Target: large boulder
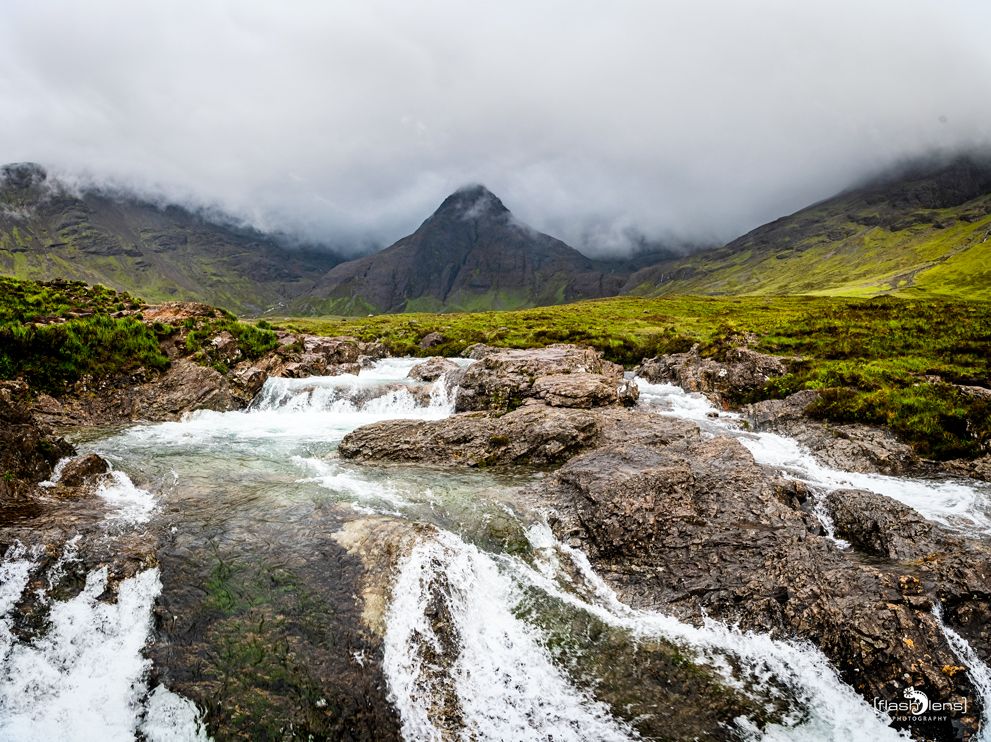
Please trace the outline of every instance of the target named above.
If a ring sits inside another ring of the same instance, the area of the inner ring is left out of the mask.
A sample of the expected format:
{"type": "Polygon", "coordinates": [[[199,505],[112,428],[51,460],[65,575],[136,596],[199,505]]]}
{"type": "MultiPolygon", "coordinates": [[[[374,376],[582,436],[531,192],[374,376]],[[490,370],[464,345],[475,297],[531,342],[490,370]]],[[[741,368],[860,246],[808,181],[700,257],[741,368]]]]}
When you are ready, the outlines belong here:
{"type": "Polygon", "coordinates": [[[887,497],[860,490],[840,490],[828,494],[824,502],[834,522],[836,534],[864,553],[889,559],[914,559],[925,556],[932,544],[933,524],[911,508],[887,497]]]}
{"type": "Polygon", "coordinates": [[[904,721],[918,735],[943,739],[961,738],[977,729],[981,701],[932,610],[937,601],[944,600],[947,617],[983,653],[989,645],[981,629],[988,605],[987,582],[991,560],[986,546],[947,535],[901,507],[857,492],[838,495],[832,500],[840,529],[854,541],[854,551],[844,551],[826,536],[819,522],[803,506],[807,493],[805,485],[781,479],[759,467],[741,443],[729,438],[702,439],[696,435],[659,442],[616,443],[595,448],[571,459],[534,493],[551,500],[558,515],[553,526],[560,537],[585,548],[595,565],[630,602],[700,622],[706,615],[785,638],[798,637],[816,644],[866,700],[902,701],[906,687],[918,688],[934,702],[967,702],[968,713],[944,719],[904,721]],[[921,555],[916,561],[902,561],[909,555],[921,555]]]}
{"type": "Polygon", "coordinates": [[[470,413],[436,421],[391,420],[364,426],[348,434],[337,449],[342,457],[351,459],[484,466],[503,464],[547,465],[560,462],[591,445],[598,437],[600,428],[594,414],[583,410],[548,408],[541,405],[530,405],[497,418],[481,413],[470,413]]]}
{"type": "Polygon", "coordinates": [[[94,453],[90,453],[70,460],[62,467],[59,484],[70,487],[78,487],[88,483],[93,483],[102,475],[110,470],[108,462],[100,456],[94,453]]]}
{"type": "Polygon", "coordinates": [[[587,408],[604,405],[633,404],[636,399],[633,385],[624,381],[622,367],[607,361],[595,350],[571,345],[554,345],[536,349],[496,349],[485,346],[473,346],[471,355],[478,360],[467,368],[459,384],[456,406],[458,412],[480,410],[505,411],[515,409],[528,400],[545,401],[554,406],[587,408]]]}
{"type": "Polygon", "coordinates": [[[561,463],[583,451],[606,442],[632,440],[659,443],[697,434],[697,429],[691,424],[642,411],[616,408],[581,409],[552,407],[542,404],[529,404],[502,416],[475,412],[458,414],[437,421],[397,420],[374,423],[354,430],[343,439],[337,452],[343,457],[350,459],[471,466],[518,465],[546,466],[561,463]]]}
{"type": "Polygon", "coordinates": [[[746,347],[739,347],[727,352],[720,359],[703,357],[697,344],[688,352],[661,356],[645,360],[635,373],[650,383],[668,383],[677,384],[687,391],[702,393],[716,403],[726,406],[763,389],[771,378],[785,374],[787,369],[782,359],[754,351],[746,347]]]}
{"type": "Polygon", "coordinates": [[[172,362],[168,371],[159,378],[136,387],[131,394],[130,417],[134,419],[157,421],[177,419],[192,411],[199,410],[229,411],[242,408],[247,403],[232,392],[226,377],[213,368],[205,367],[187,359],[179,359],[172,362]]]}

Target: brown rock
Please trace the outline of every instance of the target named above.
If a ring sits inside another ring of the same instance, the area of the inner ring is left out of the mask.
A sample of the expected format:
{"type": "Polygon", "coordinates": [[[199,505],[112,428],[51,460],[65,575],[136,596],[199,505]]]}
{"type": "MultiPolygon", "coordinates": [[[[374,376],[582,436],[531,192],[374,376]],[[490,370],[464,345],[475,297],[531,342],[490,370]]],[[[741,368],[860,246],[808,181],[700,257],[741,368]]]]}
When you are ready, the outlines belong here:
{"type": "Polygon", "coordinates": [[[780,358],[756,352],[745,347],[739,347],[727,352],[724,359],[702,358],[697,345],[686,353],[672,354],[645,360],[637,370],[637,375],[653,383],[674,383],[691,392],[699,392],[720,404],[726,405],[764,388],[769,378],[786,374],[786,367],[780,358]]]}
{"type": "Polygon", "coordinates": [[[91,453],[76,458],[68,462],[62,470],[59,484],[71,487],[77,487],[92,482],[101,475],[109,471],[109,463],[98,455],[91,453]]]}
{"type": "Polygon", "coordinates": [[[433,382],[444,376],[451,374],[460,374],[462,368],[455,362],[443,357],[432,357],[414,365],[410,370],[408,374],[408,378],[426,382],[433,382]]]}
{"type": "Polygon", "coordinates": [[[472,355],[480,355],[479,360],[467,368],[459,384],[456,406],[458,411],[487,410],[504,411],[514,409],[528,399],[540,399],[540,391],[535,389],[535,383],[542,377],[576,375],[576,394],[567,393],[561,380],[546,381],[542,387],[558,404],[573,399],[572,406],[595,406],[597,399],[608,398],[611,405],[619,402],[618,390],[623,380],[621,367],[604,360],[596,350],[569,345],[553,345],[544,348],[523,350],[475,348],[472,355]],[[577,392],[579,385],[592,395],[583,398],[577,392]],[[589,378],[589,374],[602,377],[601,383],[589,378]],[[611,392],[604,388],[613,385],[611,392]]]}
{"type": "Polygon", "coordinates": [[[988,580],[991,575],[991,555],[986,545],[947,534],[902,506],[864,492],[839,493],[831,500],[838,526],[869,558],[841,549],[825,537],[818,522],[800,507],[805,488],[773,477],[756,465],[744,447],[734,439],[689,437],[608,444],[575,456],[533,494],[550,499],[560,518],[553,525],[560,537],[583,543],[594,562],[630,602],[700,622],[704,614],[783,637],[801,637],[816,644],[866,699],[900,700],[908,684],[924,691],[934,702],[967,699],[970,712],[950,720],[909,722],[915,735],[951,740],[973,732],[978,723],[979,695],[963,673],[948,675],[942,669],[959,663],[931,611],[935,600],[943,600],[947,617],[980,653],[987,653],[988,580]]]}
{"type": "Polygon", "coordinates": [[[431,332],[424,336],[419,343],[419,347],[422,349],[428,349],[440,344],[445,340],[444,336],[438,332],[431,332]]]}

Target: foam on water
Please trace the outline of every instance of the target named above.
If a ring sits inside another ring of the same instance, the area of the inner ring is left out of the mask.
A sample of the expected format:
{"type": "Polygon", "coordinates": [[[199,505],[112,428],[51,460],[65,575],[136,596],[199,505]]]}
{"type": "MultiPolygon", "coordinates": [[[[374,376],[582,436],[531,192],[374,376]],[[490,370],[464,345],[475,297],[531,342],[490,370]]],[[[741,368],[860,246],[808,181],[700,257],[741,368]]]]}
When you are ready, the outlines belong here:
{"type": "Polygon", "coordinates": [[[890,719],[880,714],[839,678],[826,657],[811,644],[776,640],[765,634],[745,632],[707,618],[699,628],[662,613],[635,609],[625,604],[594,570],[584,553],[558,542],[545,524],[530,526],[527,533],[538,559],[537,570],[511,557],[505,560],[521,578],[548,594],[589,613],[610,625],[627,630],[634,636],[663,638],[693,651],[698,660],[712,666],[731,684],[748,693],[758,687],[770,697],[778,695],[775,683],[785,684],[800,706],[779,725],[772,726],[760,733],[746,720],[738,720],[742,730],[769,740],[843,740],[868,742],[906,738],[889,727],[890,719]],[[576,584],[572,570],[562,570],[559,563],[562,559],[572,566],[582,584],[576,584]],[[734,670],[727,658],[736,659],[734,670]]]}
{"type": "Polygon", "coordinates": [[[148,491],[135,486],[127,474],[121,471],[111,471],[108,477],[98,485],[97,493],[108,505],[110,509],[106,516],[106,522],[113,524],[137,525],[148,522],[156,507],[156,501],[153,495],[148,491]]]}
{"type": "Polygon", "coordinates": [[[442,531],[436,538],[419,543],[400,565],[387,618],[383,667],[389,686],[391,700],[399,709],[404,737],[410,740],[436,740],[453,737],[479,739],[627,740],[635,737],[632,728],[611,716],[607,707],[574,687],[552,660],[535,630],[512,613],[521,596],[515,584],[501,572],[491,557],[452,534],[442,531]],[[438,594],[449,612],[451,637],[439,637],[430,619],[438,594]],[[454,697],[464,729],[446,730],[438,726],[438,716],[451,723],[455,720],[445,716],[445,699],[454,697]],[[430,657],[445,654],[446,666],[439,669],[430,657]],[[451,653],[446,643],[452,636],[456,645],[451,653]]]}
{"type": "Polygon", "coordinates": [[[933,481],[922,479],[843,471],[821,464],[814,455],[793,439],[772,433],[754,433],[741,429],[739,415],[718,411],[703,395],[687,393],[678,386],[666,384],[652,384],[636,379],[641,392],[641,403],[654,407],[662,414],[701,423],[703,430],[736,437],[751,453],[758,463],[781,470],[817,488],[828,491],[849,488],[866,490],[892,498],[911,507],[927,518],[951,528],[975,535],[991,536],[991,486],[981,483],[952,480],[933,481]]]}
{"type": "Polygon", "coordinates": [[[293,461],[302,469],[313,475],[297,481],[301,482],[314,482],[330,490],[348,495],[363,503],[370,502],[384,502],[394,507],[408,506],[410,502],[399,493],[394,486],[383,483],[373,482],[347,470],[339,462],[307,457],[294,456],[293,461]]]}
{"type": "Polygon", "coordinates": [[[140,725],[140,730],[148,742],[207,742],[208,737],[199,712],[193,703],[160,685],[151,691],[146,701],[144,717],[140,725]]]}
{"type": "Polygon", "coordinates": [[[937,602],[933,608],[933,614],[948,643],[957,657],[967,668],[968,675],[973,685],[981,696],[983,709],[981,725],[978,735],[974,738],[975,742],[991,742],[991,668],[981,660],[968,641],[944,623],[942,605],[937,602]]]}
{"type": "MultiPolygon", "coordinates": [[[[107,589],[107,569],[90,572],[83,591],[72,599],[51,603],[48,632],[30,643],[15,643],[9,647],[0,669],[0,739],[29,742],[45,739],[100,740],[133,739],[142,715],[149,661],[140,652],[150,635],[152,605],[161,588],[158,569],[149,569],[120,583],[115,604],[97,599],[107,589]]],[[[189,739],[188,718],[174,717],[173,739],[189,739]]],[[[7,569],[14,562],[8,561],[0,568],[7,569]]]]}
{"type": "Polygon", "coordinates": [[[181,421],[134,427],[123,434],[128,442],[139,446],[250,447],[275,441],[319,440],[325,442],[337,442],[356,427],[390,419],[440,419],[453,413],[453,401],[449,396],[443,379],[431,384],[427,395],[414,394],[420,383],[407,380],[408,371],[419,359],[389,359],[378,362],[357,374],[296,379],[272,377],[268,380],[248,410],[233,412],[196,411],[181,421]]]}
{"type": "Polygon", "coordinates": [[[12,625],[10,614],[27,586],[31,572],[35,566],[35,561],[27,555],[27,550],[22,544],[18,543],[10,547],[0,563],[0,663],[6,663],[6,658],[15,642],[15,638],[11,632],[12,625]]]}

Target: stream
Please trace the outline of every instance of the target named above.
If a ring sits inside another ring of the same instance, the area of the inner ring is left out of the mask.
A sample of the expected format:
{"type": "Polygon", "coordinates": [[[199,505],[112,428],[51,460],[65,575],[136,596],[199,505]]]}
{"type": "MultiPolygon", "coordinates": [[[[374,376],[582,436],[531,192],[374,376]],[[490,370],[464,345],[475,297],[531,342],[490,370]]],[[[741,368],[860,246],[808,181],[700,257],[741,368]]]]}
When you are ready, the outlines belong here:
{"type": "MultiPolygon", "coordinates": [[[[554,538],[544,507],[532,494],[545,474],[349,463],[336,457],[337,444],[353,428],[391,418],[440,419],[454,412],[443,379],[428,385],[405,378],[418,359],[384,359],[357,375],[271,380],[245,412],[197,412],[183,421],[92,432],[75,442],[80,453],[97,452],[111,462],[114,473],[98,490],[99,517],[52,557],[36,543],[17,542],[0,561],[0,740],[206,740],[205,717],[225,738],[474,739],[501,740],[622,740],[691,733],[703,738],[790,740],[882,740],[903,738],[835,672],[823,654],[807,643],[776,640],[708,619],[700,627],[624,604],[580,551],[554,538]],[[113,603],[104,595],[116,578],[103,567],[70,580],[82,552],[143,540],[153,543],[157,564],[118,579],[113,603]],[[16,626],[16,610],[37,603],[40,629],[16,626]],[[706,688],[706,699],[679,696],[678,688],[706,688]]],[[[745,431],[738,417],[676,387],[639,382],[643,406],[698,423],[704,434],[737,436],[758,461],[808,483],[814,494],[848,486],[871,490],[908,504],[929,519],[973,536],[991,536],[991,490],[983,483],[921,480],[844,472],[824,467],[788,437],[745,431]]],[[[991,675],[962,638],[945,629],[955,649],[972,669],[975,682],[991,706],[991,675]]]]}

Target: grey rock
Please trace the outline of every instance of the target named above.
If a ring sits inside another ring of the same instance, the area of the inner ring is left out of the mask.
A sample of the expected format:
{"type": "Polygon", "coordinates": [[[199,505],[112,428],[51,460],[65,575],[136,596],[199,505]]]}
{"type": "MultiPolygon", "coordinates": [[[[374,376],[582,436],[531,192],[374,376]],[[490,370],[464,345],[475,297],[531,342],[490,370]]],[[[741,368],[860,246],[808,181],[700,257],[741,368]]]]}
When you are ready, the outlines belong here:
{"type": "Polygon", "coordinates": [[[687,391],[702,393],[717,403],[726,405],[748,394],[763,389],[769,379],[785,374],[787,370],[782,358],[759,353],[746,347],[738,347],[727,353],[725,359],[702,358],[697,345],[686,353],[672,354],[645,360],[637,370],[637,375],[652,383],[675,383],[687,391]]]}
{"type": "Polygon", "coordinates": [[[408,374],[408,378],[420,381],[429,382],[433,382],[446,375],[451,374],[459,374],[462,370],[458,364],[446,358],[440,357],[432,357],[414,365],[410,370],[408,374]]]}
{"type": "Polygon", "coordinates": [[[459,384],[457,403],[457,411],[489,410],[506,411],[519,406],[527,399],[541,399],[548,394],[555,404],[562,406],[591,407],[603,404],[619,404],[619,387],[623,381],[622,368],[603,359],[596,350],[569,345],[554,345],[543,348],[522,350],[512,349],[475,349],[472,354],[480,357],[477,362],[468,367],[459,384]],[[574,376],[573,389],[569,391],[567,382],[557,377],[565,375],[574,376]]]}

